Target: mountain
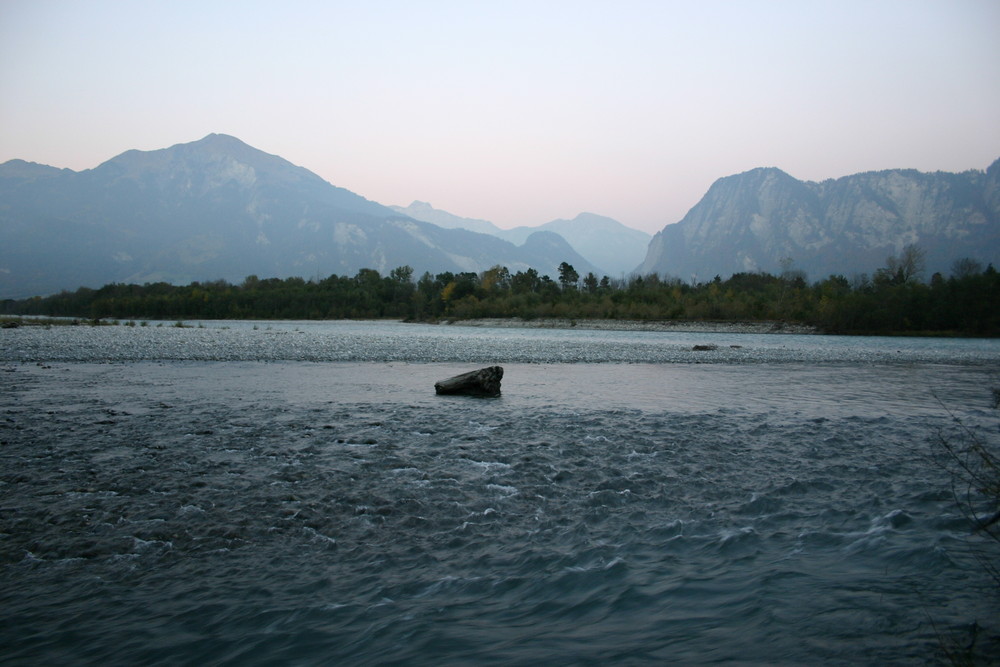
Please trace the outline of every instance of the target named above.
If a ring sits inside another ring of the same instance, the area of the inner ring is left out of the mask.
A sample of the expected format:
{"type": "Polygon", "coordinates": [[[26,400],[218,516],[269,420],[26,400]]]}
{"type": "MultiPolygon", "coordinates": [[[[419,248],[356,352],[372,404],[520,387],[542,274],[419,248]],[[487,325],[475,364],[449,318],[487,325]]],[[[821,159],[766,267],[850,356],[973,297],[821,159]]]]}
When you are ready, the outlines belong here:
{"type": "Polygon", "coordinates": [[[573,249],[600,269],[593,272],[599,276],[605,274],[616,276],[633,271],[645,255],[651,236],[644,232],[630,228],[610,218],[589,213],[581,213],[572,220],[558,219],[535,227],[523,226],[505,230],[486,220],[463,218],[435,208],[426,202],[415,201],[407,207],[392,206],[393,210],[413,218],[448,228],[461,228],[493,235],[516,244],[523,244],[529,236],[540,231],[553,232],[563,237],[573,249]]]}
{"type": "Polygon", "coordinates": [[[537,230],[544,230],[557,233],[564,237],[575,250],[601,268],[602,272],[614,277],[633,272],[638,260],[643,257],[651,239],[650,234],[626,226],[611,218],[585,212],[570,220],[562,219],[554,220],[534,228],[528,227],[520,227],[509,230],[504,238],[518,244],[522,235],[537,230]]]}
{"type": "MultiPolygon", "coordinates": [[[[398,213],[414,219],[430,223],[448,229],[464,229],[479,233],[488,234],[509,240],[503,235],[505,231],[488,221],[484,220],[460,217],[445,211],[436,209],[429,203],[414,200],[408,207],[390,206],[390,208],[398,213]]],[[[527,235],[521,239],[522,244],[526,239],[527,235]]]]}
{"type": "Polygon", "coordinates": [[[719,179],[679,223],[669,225],[654,236],[638,273],[655,273],[702,281],[739,272],[780,272],[789,259],[814,281],[833,275],[873,274],[892,255],[898,255],[904,247],[913,243],[925,252],[925,278],[938,271],[947,276],[955,259],[970,258],[1000,267],[1000,159],[984,171],[922,173],[914,170],[891,170],[861,173],[818,183],[801,181],[776,168],[761,168],[719,179]]]}
{"type": "Polygon", "coordinates": [[[403,216],[389,208],[331,184],[306,169],[252,147],[231,136],[212,134],[201,140],[154,151],[129,150],[93,169],[78,172],[15,160],[0,165],[0,298],[18,298],[116,282],[186,282],[222,279],[237,283],[250,274],[266,277],[353,275],[363,267],[384,273],[404,264],[413,267],[416,274],[483,270],[500,263],[514,272],[530,268],[555,277],[563,260],[580,268],[591,266],[561,239],[534,239],[520,247],[492,236],[438,226],[403,216]]]}

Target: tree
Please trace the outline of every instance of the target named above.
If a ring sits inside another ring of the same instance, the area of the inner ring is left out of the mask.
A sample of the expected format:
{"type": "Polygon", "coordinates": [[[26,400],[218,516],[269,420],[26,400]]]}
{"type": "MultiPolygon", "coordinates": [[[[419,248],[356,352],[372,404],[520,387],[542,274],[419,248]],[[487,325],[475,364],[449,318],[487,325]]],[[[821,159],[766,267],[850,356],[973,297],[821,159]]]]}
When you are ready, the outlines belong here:
{"type": "Polygon", "coordinates": [[[518,271],[511,279],[511,283],[512,291],[516,294],[522,294],[538,292],[541,284],[540,278],[536,269],[529,268],[524,271],[518,271]]]}
{"type": "Polygon", "coordinates": [[[390,272],[390,279],[395,282],[400,283],[408,283],[412,282],[413,268],[407,265],[402,266],[394,269],[390,272]]]}
{"type": "Polygon", "coordinates": [[[973,258],[965,257],[955,261],[952,266],[952,276],[958,280],[983,273],[983,268],[981,263],[973,258]]]}
{"type": "Polygon", "coordinates": [[[496,291],[505,291],[510,289],[512,279],[509,271],[505,266],[496,265],[481,274],[480,279],[480,283],[483,289],[488,292],[496,291]]]}
{"type": "Polygon", "coordinates": [[[572,265],[571,265],[566,262],[562,262],[558,267],[560,284],[563,290],[574,289],[576,288],[579,280],[579,275],[572,265]]]}
{"type": "Polygon", "coordinates": [[[876,272],[875,281],[878,284],[898,285],[919,282],[925,268],[925,252],[913,243],[904,247],[899,256],[889,256],[886,261],[886,266],[876,272]]]}
{"type": "Polygon", "coordinates": [[[781,278],[789,284],[794,284],[801,287],[805,285],[807,277],[806,271],[794,268],[794,259],[791,257],[786,257],[780,260],[781,272],[781,278]]]}

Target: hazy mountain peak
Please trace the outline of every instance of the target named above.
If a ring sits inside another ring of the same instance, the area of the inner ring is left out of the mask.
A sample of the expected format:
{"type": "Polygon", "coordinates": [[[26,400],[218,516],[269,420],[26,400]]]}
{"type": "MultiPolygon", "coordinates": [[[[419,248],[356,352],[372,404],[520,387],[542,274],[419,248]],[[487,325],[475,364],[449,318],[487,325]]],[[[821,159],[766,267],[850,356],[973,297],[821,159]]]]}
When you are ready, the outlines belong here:
{"type": "Polygon", "coordinates": [[[211,133],[199,140],[191,143],[190,145],[205,145],[232,148],[251,148],[249,145],[234,136],[221,133],[211,133]]]}
{"type": "Polygon", "coordinates": [[[429,203],[416,200],[406,207],[390,206],[391,209],[403,215],[448,229],[462,229],[504,238],[502,230],[492,223],[486,220],[465,218],[435,208],[429,203]]]}
{"type": "Polygon", "coordinates": [[[612,218],[591,212],[581,212],[571,219],[555,219],[539,227],[547,229],[569,229],[573,228],[582,230],[586,229],[589,232],[597,230],[606,230],[622,231],[628,233],[635,232],[644,236],[648,242],[651,235],[629,227],[612,218]]]}
{"type": "Polygon", "coordinates": [[[572,250],[588,260],[600,272],[609,272],[613,275],[629,272],[639,263],[644,255],[651,236],[644,232],[627,227],[609,217],[587,212],[581,213],[571,220],[557,220],[535,227],[523,226],[504,230],[485,220],[463,218],[435,208],[425,202],[415,201],[408,207],[392,207],[395,211],[413,218],[448,228],[461,228],[493,235],[518,245],[526,244],[530,236],[538,232],[552,232],[562,237],[572,250]]]}
{"type": "Polygon", "coordinates": [[[563,219],[554,220],[535,228],[518,228],[522,230],[538,229],[555,232],[564,237],[575,250],[612,275],[626,274],[634,270],[636,265],[635,260],[644,256],[651,237],[648,233],[628,227],[609,217],[583,211],[571,220],[563,219]]]}
{"type": "Polygon", "coordinates": [[[259,165],[266,164],[282,167],[292,167],[299,169],[286,160],[278,156],[264,152],[247,144],[235,137],[224,134],[210,134],[200,140],[185,144],[178,144],[165,150],[178,152],[190,155],[199,155],[219,157],[227,157],[236,160],[259,165]]]}
{"type": "Polygon", "coordinates": [[[293,165],[284,159],[252,147],[232,136],[221,134],[211,134],[194,142],[176,144],[167,148],[144,151],[135,149],[126,151],[101,164],[98,169],[110,166],[122,168],[127,170],[176,168],[181,163],[202,165],[225,161],[241,163],[257,168],[266,168],[274,170],[300,170],[316,177],[312,173],[293,165]]]}
{"type": "Polygon", "coordinates": [[[0,165],[0,177],[9,178],[29,179],[51,177],[67,173],[73,173],[72,170],[59,168],[19,159],[12,159],[0,165]]]}

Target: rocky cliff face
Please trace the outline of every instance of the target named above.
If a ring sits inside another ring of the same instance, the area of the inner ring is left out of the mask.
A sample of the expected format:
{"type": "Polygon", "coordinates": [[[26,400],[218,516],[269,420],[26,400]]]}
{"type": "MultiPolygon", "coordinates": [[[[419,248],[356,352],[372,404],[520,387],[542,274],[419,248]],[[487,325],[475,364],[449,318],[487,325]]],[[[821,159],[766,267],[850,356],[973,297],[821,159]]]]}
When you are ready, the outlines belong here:
{"type": "Polygon", "coordinates": [[[984,171],[923,173],[912,170],[895,170],[857,174],[818,183],[799,181],[776,168],[762,168],[718,180],[680,222],[666,227],[651,240],[645,260],[637,271],[702,281],[739,272],[765,271],[778,274],[789,258],[814,281],[835,273],[847,276],[872,273],[905,246],[914,243],[926,253],[926,276],[939,271],[947,275],[954,260],[968,257],[1000,267],[1000,159],[984,171]]]}

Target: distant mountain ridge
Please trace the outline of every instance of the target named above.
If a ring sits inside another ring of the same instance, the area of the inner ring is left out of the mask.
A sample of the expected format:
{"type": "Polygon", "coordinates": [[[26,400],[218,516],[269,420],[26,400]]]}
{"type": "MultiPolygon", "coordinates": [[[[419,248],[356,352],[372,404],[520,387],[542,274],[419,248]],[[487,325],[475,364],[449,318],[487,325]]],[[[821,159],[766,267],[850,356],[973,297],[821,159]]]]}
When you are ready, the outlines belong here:
{"type": "Polygon", "coordinates": [[[652,273],[702,281],[742,272],[780,273],[783,261],[791,260],[814,281],[835,274],[849,276],[864,273],[871,274],[905,246],[914,243],[926,253],[926,278],[938,271],[947,276],[955,259],[970,258],[1000,267],[1000,159],[984,171],[922,173],[915,170],[891,170],[862,173],[816,183],[798,180],[777,168],[760,168],[717,180],[680,222],[668,225],[651,239],[646,258],[637,270],[644,275],[652,273]]]}
{"type": "Polygon", "coordinates": [[[445,211],[434,208],[426,202],[414,201],[407,207],[391,206],[396,212],[443,227],[462,228],[493,235],[518,245],[525,242],[529,236],[539,231],[553,232],[559,234],[581,255],[585,257],[598,267],[597,275],[607,274],[613,276],[631,273],[646,254],[647,247],[652,237],[648,233],[628,227],[611,218],[590,213],[581,213],[571,220],[559,219],[537,226],[522,226],[505,230],[486,220],[459,217],[445,211]]]}
{"type": "Polygon", "coordinates": [[[790,261],[813,281],[835,274],[871,274],[910,243],[926,252],[926,277],[937,271],[947,274],[955,260],[966,258],[1000,267],[1000,159],[983,171],[924,173],[908,169],[862,173],[817,183],[798,180],[777,168],[762,168],[719,179],[679,223],[668,225],[653,237],[590,212],[536,226],[502,230],[486,220],[463,219],[419,201],[405,208],[387,207],[329,183],[312,172],[226,135],[211,134],[201,140],[152,151],[129,150],[89,170],[79,172],[18,160],[0,164],[0,298],[20,298],[115,282],[169,282],[181,284],[219,279],[237,282],[248,276],[322,278],[332,274],[353,275],[364,267],[383,272],[408,264],[416,273],[480,272],[499,264],[514,272],[532,268],[556,278],[560,262],[571,263],[580,275],[658,274],[703,281],[740,272],[780,272],[790,261]]]}
{"type": "Polygon", "coordinates": [[[463,229],[504,238],[505,230],[486,220],[461,217],[433,207],[430,203],[419,201],[414,201],[407,207],[391,205],[391,209],[402,215],[450,229],[463,229]]]}
{"type": "Polygon", "coordinates": [[[353,275],[363,267],[385,272],[409,264],[418,276],[423,272],[479,272],[499,263],[514,272],[529,268],[556,277],[560,262],[567,261],[584,272],[593,266],[559,237],[530,238],[520,247],[492,236],[438,226],[415,220],[326,181],[312,172],[226,135],[211,134],[201,140],[154,151],[129,150],[89,170],[78,172],[15,160],[0,165],[0,298],[19,298],[114,282],[188,282],[221,279],[237,282],[250,275],[269,277],[353,275]]]}

